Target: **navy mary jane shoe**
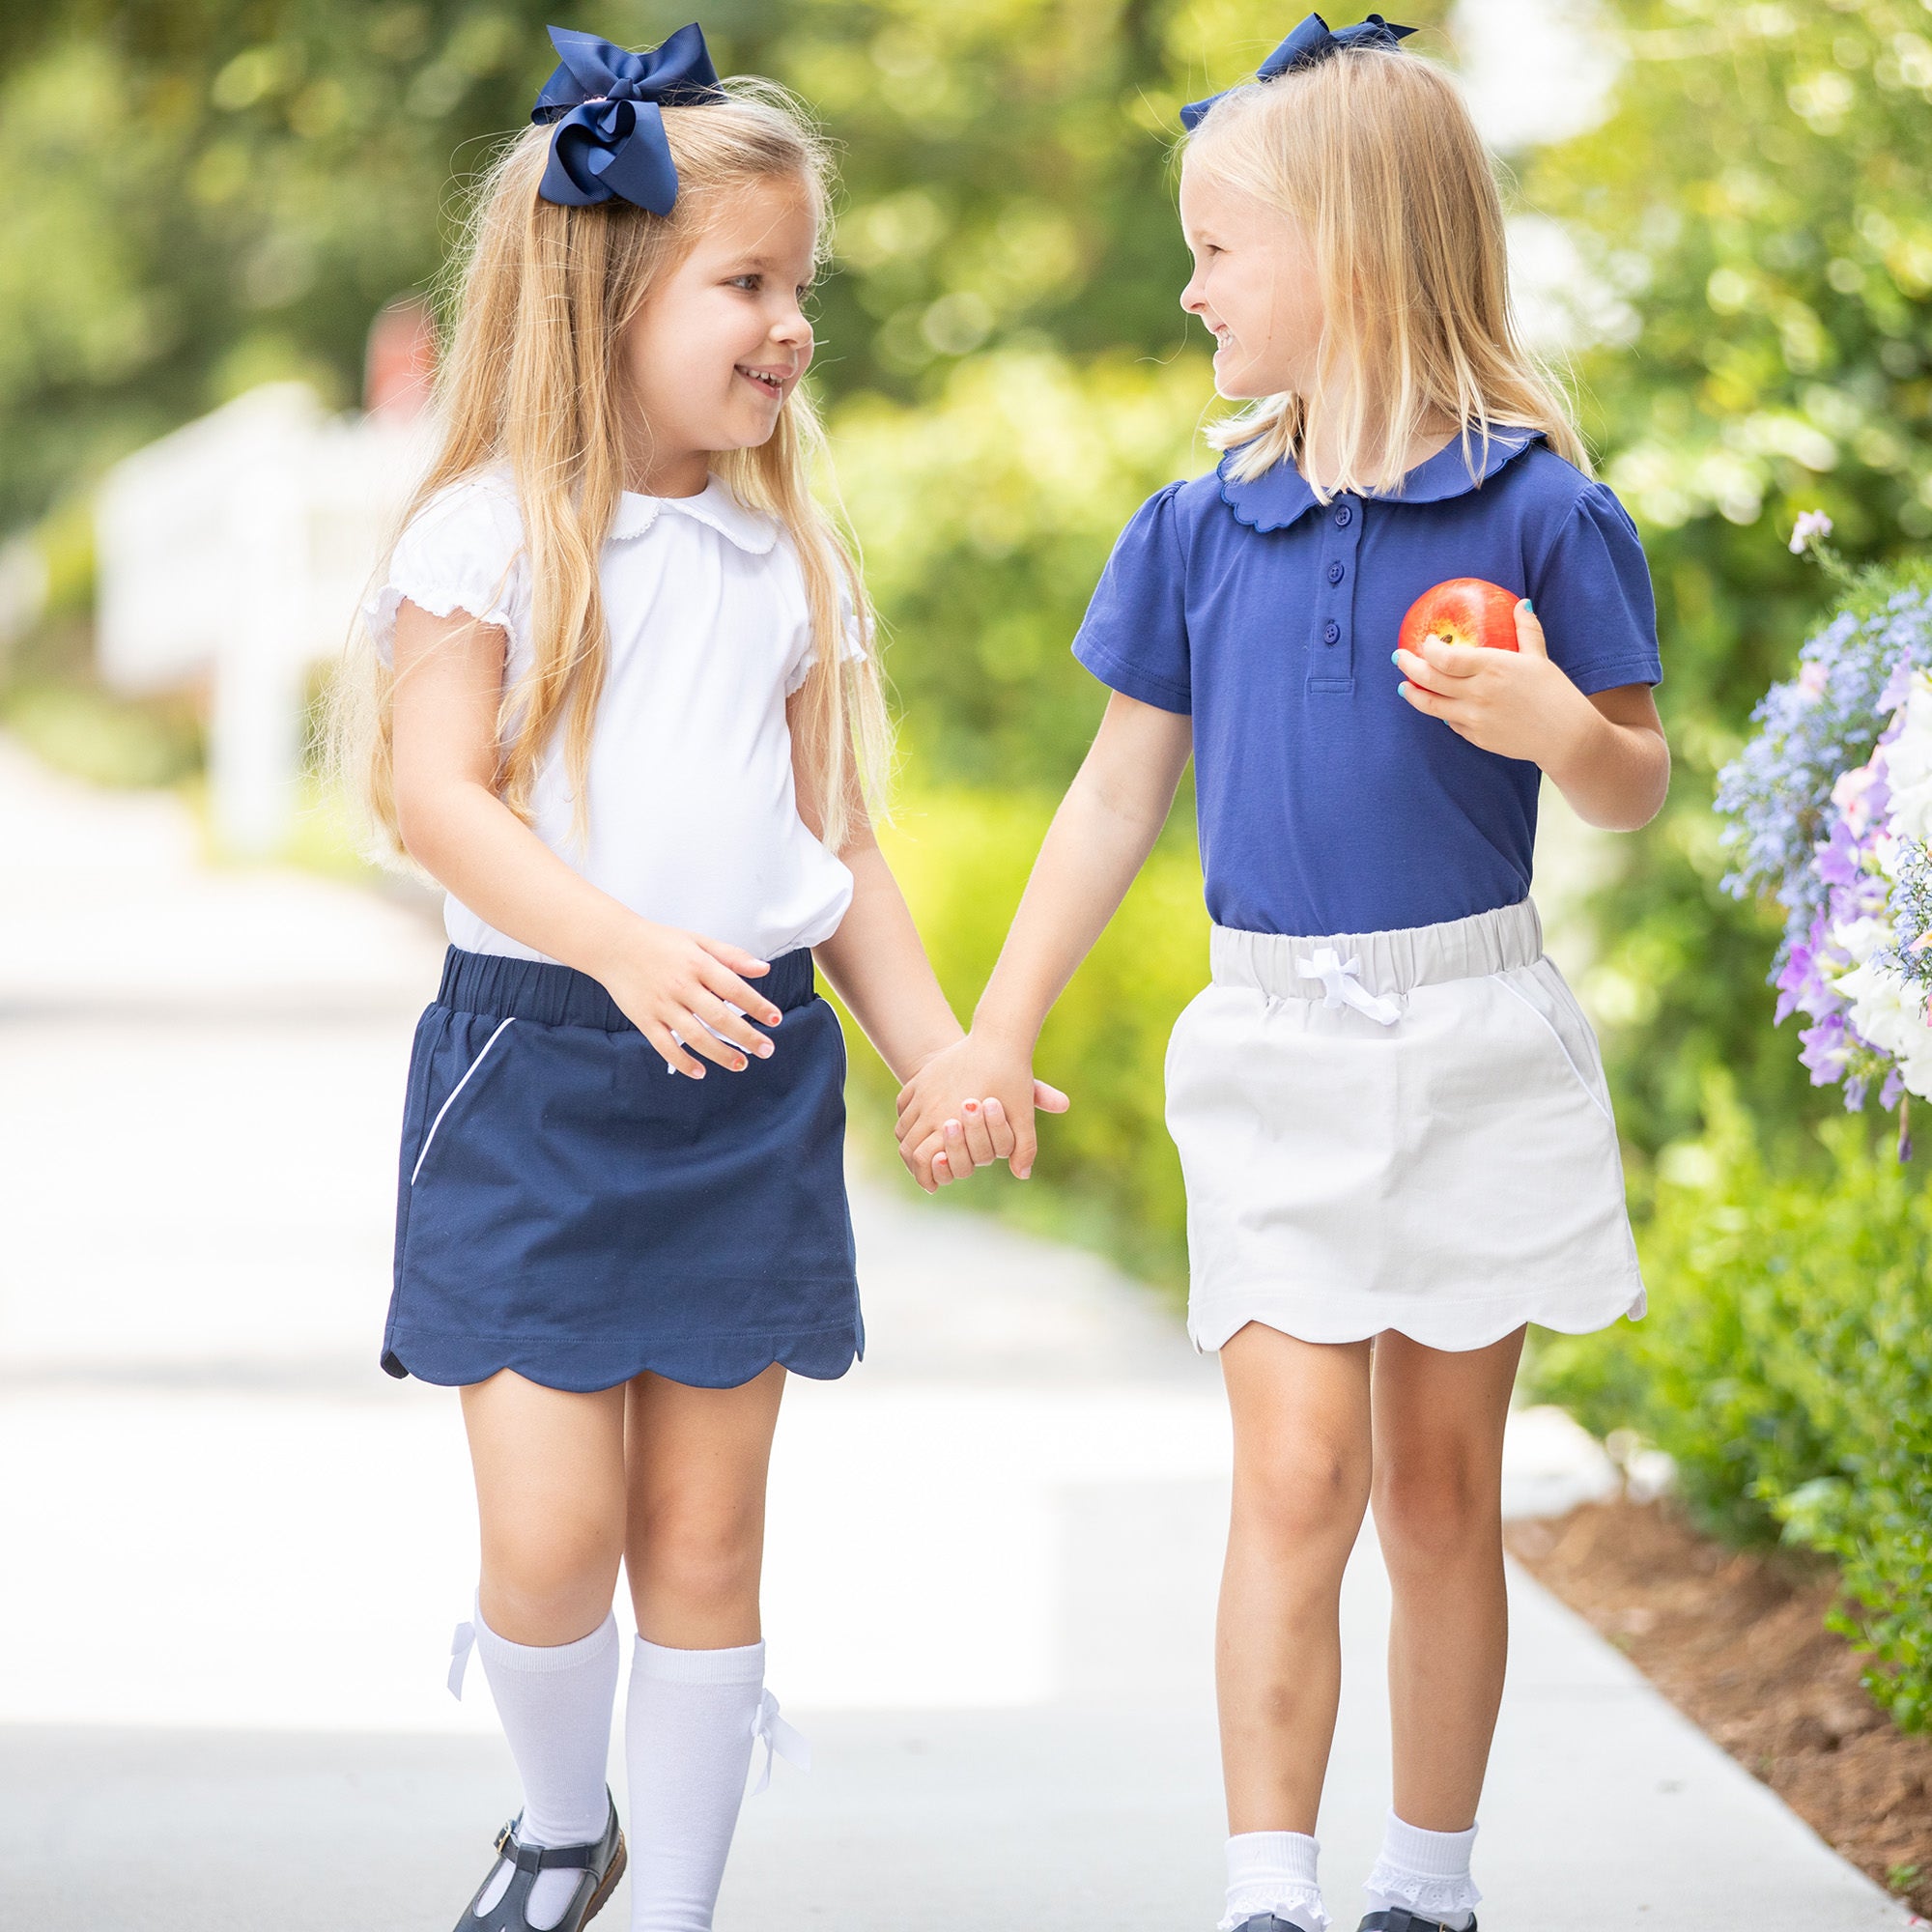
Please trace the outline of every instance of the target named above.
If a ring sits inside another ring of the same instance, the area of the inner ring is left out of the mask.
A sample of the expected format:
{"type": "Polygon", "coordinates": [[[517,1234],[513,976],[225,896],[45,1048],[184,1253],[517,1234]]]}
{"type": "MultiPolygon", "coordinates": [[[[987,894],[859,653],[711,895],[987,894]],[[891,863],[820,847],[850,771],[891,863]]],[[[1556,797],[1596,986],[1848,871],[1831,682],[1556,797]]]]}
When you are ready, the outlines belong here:
{"type": "Polygon", "coordinates": [[[455,1932],[531,1932],[526,1909],[538,1875],[545,1870],[575,1869],[581,1873],[574,1897],[552,1932],[580,1932],[608,1902],[626,1867],[627,1854],[614,1802],[609,1801],[609,1815],[604,1834],[595,1844],[562,1847],[538,1847],[524,1845],[516,1834],[520,1818],[506,1825],[497,1839],[497,1858],[455,1928],[455,1932]],[[503,1892],[488,1912],[478,1915],[475,1905],[490,1889],[503,1861],[516,1867],[503,1892]]]}
{"type": "MultiPolygon", "coordinates": [[[[1357,1932],[1449,1932],[1440,1921],[1416,1914],[1404,1907],[1368,1914],[1361,1921],[1357,1932]]],[[[1466,1932],[1477,1932],[1477,1921],[1472,1916],[1466,1932]]]]}

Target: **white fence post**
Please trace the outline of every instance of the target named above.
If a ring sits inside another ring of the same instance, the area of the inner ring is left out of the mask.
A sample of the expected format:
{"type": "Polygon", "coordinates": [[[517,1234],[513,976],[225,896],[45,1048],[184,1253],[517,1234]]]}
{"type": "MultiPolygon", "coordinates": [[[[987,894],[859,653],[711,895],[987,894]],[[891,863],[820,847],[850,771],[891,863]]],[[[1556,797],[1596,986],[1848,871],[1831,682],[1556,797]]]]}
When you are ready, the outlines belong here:
{"type": "Polygon", "coordinates": [[[97,662],[105,683],[135,695],[206,682],[210,689],[210,766],[214,824],[223,848],[242,857],[266,857],[285,844],[295,820],[308,669],[342,649],[363,585],[422,453],[418,434],[377,418],[336,419],[302,384],[265,384],[128,458],[109,472],[96,504],[99,569],[97,662]]]}

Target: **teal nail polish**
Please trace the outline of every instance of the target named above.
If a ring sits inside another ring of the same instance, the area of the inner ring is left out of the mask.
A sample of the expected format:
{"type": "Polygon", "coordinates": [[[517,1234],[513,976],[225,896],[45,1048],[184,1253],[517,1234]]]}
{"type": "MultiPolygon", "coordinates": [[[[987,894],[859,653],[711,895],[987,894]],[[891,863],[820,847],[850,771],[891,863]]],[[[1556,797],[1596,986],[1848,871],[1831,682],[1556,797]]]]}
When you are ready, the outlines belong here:
{"type": "Polygon", "coordinates": [[[1391,662],[1399,664],[1400,651],[1391,652],[1391,662]]]}
{"type": "Polygon", "coordinates": [[[1520,600],[1520,608],[1533,614],[1534,611],[1533,601],[1526,596],[1520,600]]]}

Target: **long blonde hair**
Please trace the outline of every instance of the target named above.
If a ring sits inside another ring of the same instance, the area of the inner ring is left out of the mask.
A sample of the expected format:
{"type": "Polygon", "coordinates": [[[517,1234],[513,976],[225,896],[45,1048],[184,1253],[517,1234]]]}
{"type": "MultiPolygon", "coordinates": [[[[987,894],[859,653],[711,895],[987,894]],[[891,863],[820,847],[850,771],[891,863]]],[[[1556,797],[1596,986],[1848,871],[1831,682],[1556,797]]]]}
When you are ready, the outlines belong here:
{"type": "MultiPolygon", "coordinates": [[[[528,823],[536,777],[559,730],[582,833],[589,748],[609,650],[598,562],[623,488],[627,392],[621,348],[624,330],[735,190],[768,180],[795,181],[808,199],[823,255],[831,175],[825,147],[790,97],[772,83],[739,77],[726,82],[729,101],[661,110],[680,186],[672,213],[661,218],[619,199],[580,209],[539,199],[551,130],[535,126],[510,142],[482,179],[458,264],[455,328],[437,379],[438,448],[396,527],[399,532],[445,486],[490,469],[506,468],[515,486],[532,593],[530,665],[504,692],[497,715],[497,792],[528,823]]],[[[789,392],[767,442],[718,456],[712,469],[745,504],[777,520],[788,536],[802,569],[816,657],[801,692],[800,739],[811,782],[803,800],[833,850],[844,844],[855,806],[877,790],[889,756],[890,731],[874,649],[875,627],[853,549],[811,493],[812,469],[823,462],[824,432],[810,395],[801,386],[789,392]],[[845,634],[849,611],[865,653],[851,656],[845,634]]],[[[401,857],[393,786],[393,676],[363,635],[352,669],[339,682],[334,752],[390,857],[401,857]]]]}
{"type": "Polygon", "coordinates": [[[1553,450],[1588,472],[1589,459],[1561,388],[1519,339],[1509,298],[1504,219],[1492,167],[1459,92],[1446,72],[1411,52],[1374,46],[1346,49],[1268,82],[1248,83],[1219,98],[1184,146],[1184,164],[1294,220],[1308,236],[1326,311],[1310,394],[1273,394],[1209,430],[1213,446],[1235,451],[1231,472],[1242,481],[1302,455],[1312,441],[1337,461],[1332,475],[1307,479],[1321,501],[1340,492],[1394,494],[1417,434],[1441,421],[1462,425],[1463,454],[1477,475],[1493,426],[1526,426],[1541,431],[1553,450]]]}

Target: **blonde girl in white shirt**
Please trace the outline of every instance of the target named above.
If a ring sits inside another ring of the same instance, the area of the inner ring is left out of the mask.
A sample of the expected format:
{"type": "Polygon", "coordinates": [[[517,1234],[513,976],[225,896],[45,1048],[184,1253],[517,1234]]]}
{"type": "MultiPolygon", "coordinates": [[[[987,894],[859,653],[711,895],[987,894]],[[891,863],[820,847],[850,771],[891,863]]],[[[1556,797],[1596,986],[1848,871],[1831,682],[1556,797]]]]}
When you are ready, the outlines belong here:
{"type": "Polygon", "coordinates": [[[879,766],[887,732],[863,583],[807,481],[820,435],[802,382],[814,343],[803,305],[825,239],[827,162],[808,124],[774,87],[717,78],[695,25],[643,56],[553,28],[561,66],[482,188],[441,393],[441,444],[368,601],[360,766],[379,825],[448,892],[449,961],[413,1045],[401,1154],[395,1288],[382,1359],[387,1371],[461,1387],[478,1493],[483,1563],[473,1624],[460,1631],[452,1688],[474,1639],[521,1775],[524,1796],[459,1932],[575,1932],[609,1900],[628,1853],[604,1778],[619,1658],[611,1597],[623,1564],[639,1628],[626,1718],[633,1932],[700,1932],[708,1926],[753,1747],[793,1742],[764,1689],[758,1599],[766,1465],[786,1370],[837,1378],[864,1347],[841,1168],[843,1045],[835,1014],[813,989],[813,959],[901,1077],[960,1037],[869,825],[863,777],[879,766]]]}

